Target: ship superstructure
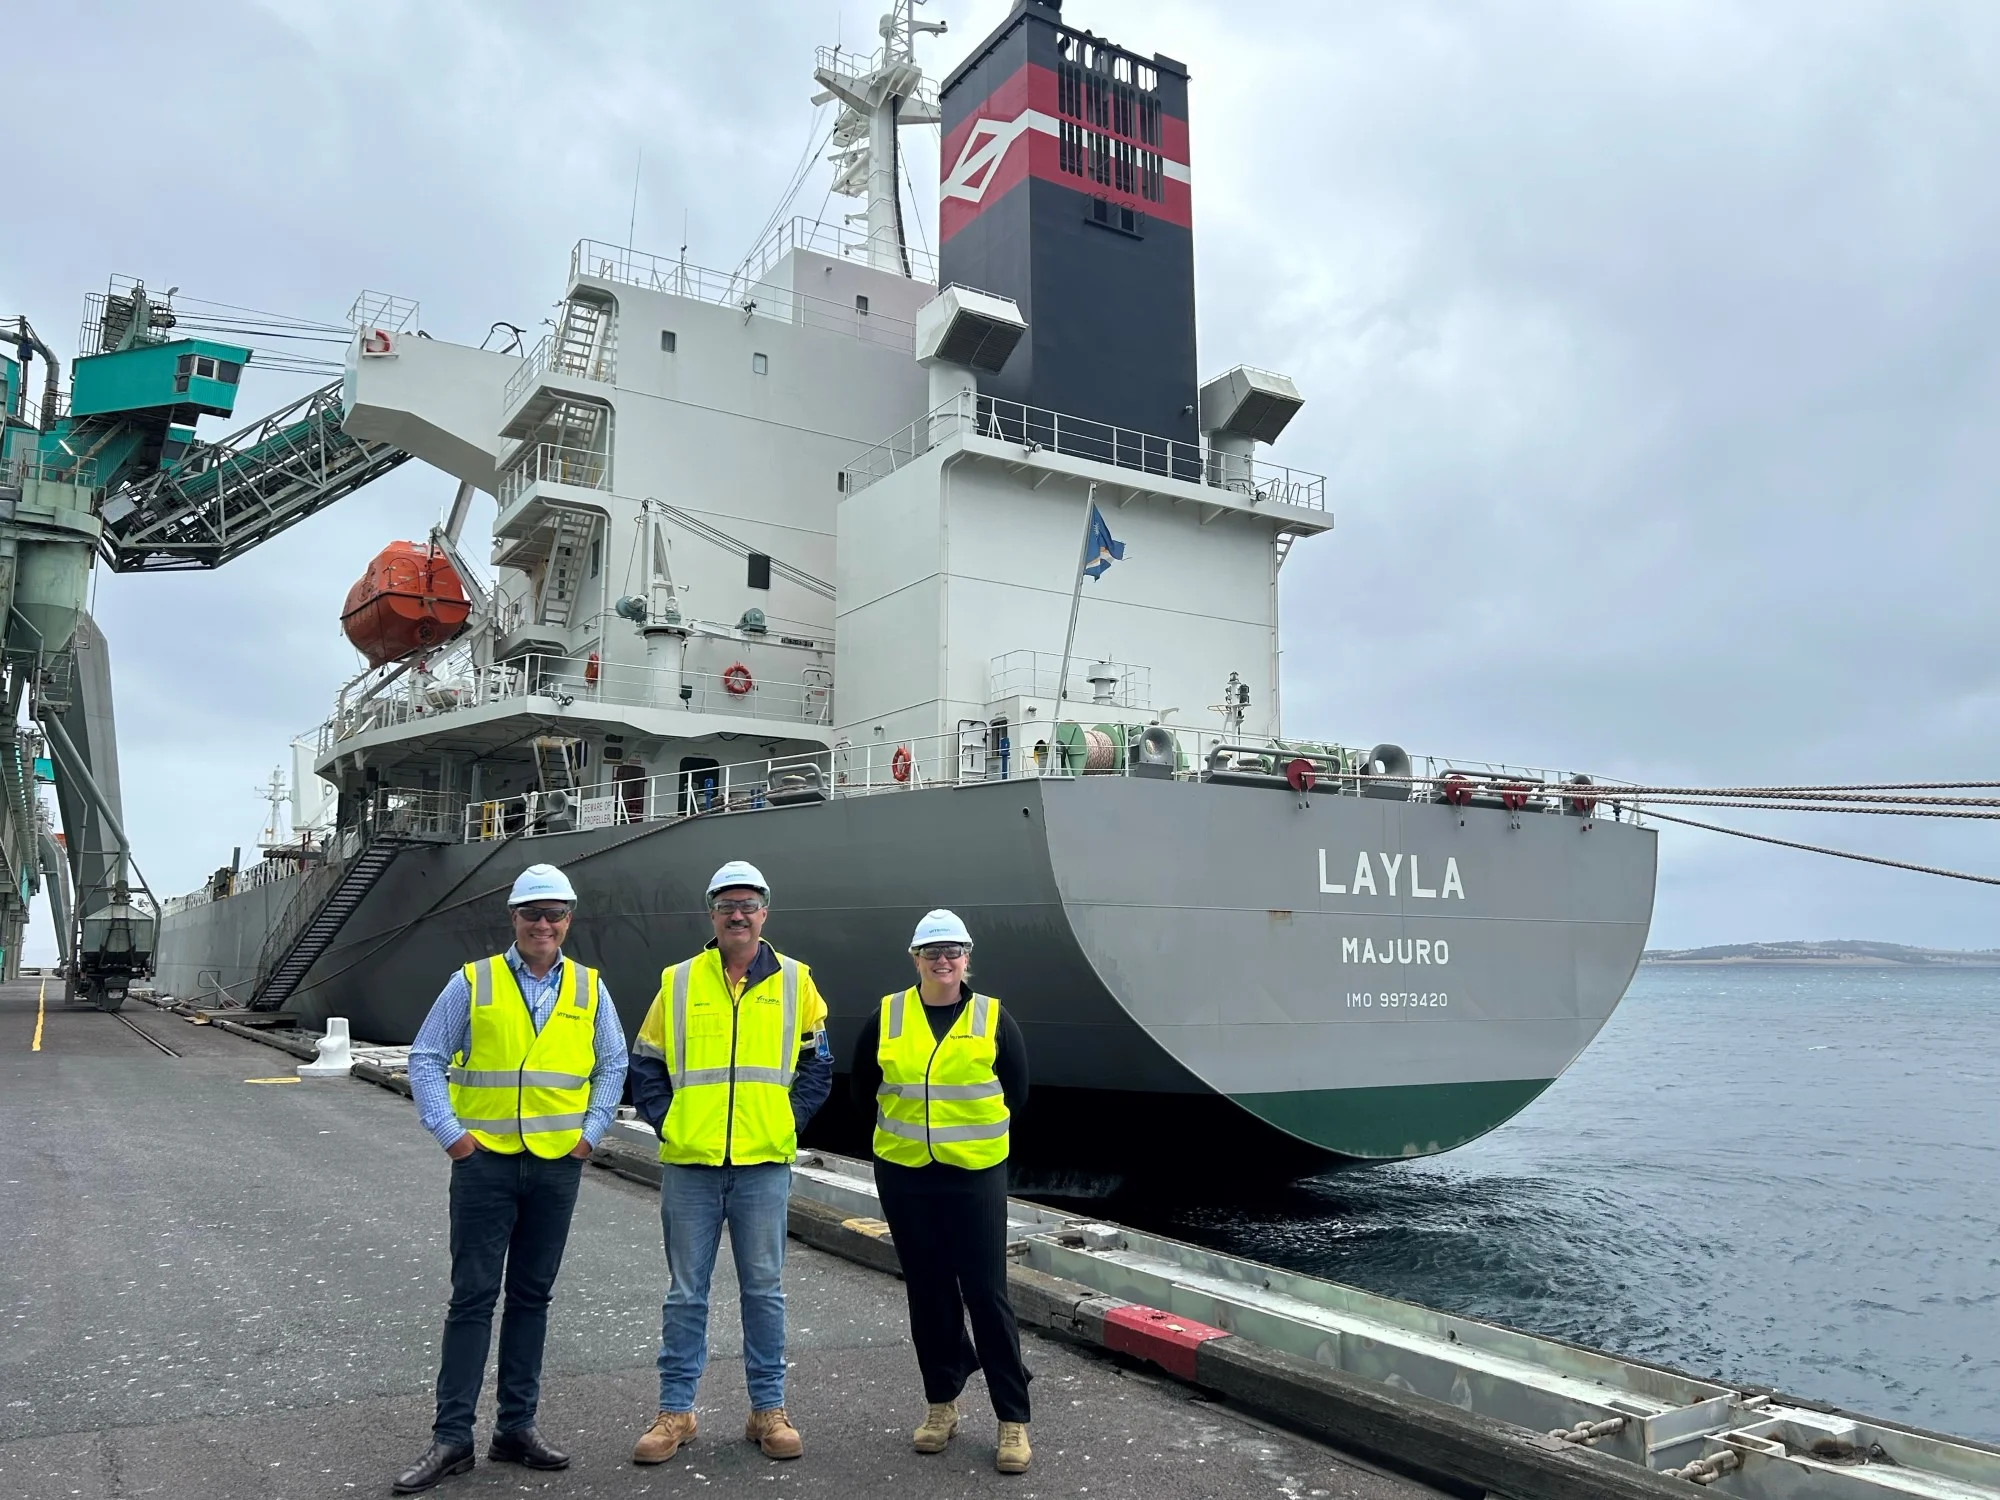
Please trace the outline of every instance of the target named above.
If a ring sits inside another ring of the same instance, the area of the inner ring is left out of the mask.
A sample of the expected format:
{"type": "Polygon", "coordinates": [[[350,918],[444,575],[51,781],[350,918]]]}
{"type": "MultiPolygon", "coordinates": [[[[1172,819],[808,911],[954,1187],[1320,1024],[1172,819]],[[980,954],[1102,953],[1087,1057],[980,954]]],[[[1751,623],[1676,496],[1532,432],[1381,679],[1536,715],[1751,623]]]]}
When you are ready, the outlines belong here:
{"type": "MultiPolygon", "coordinates": [[[[903,947],[914,913],[949,904],[978,934],[980,981],[1013,1008],[1033,1048],[1038,1104],[1021,1137],[1024,1165],[1110,1167],[1174,1144],[1285,1168],[1447,1149],[1508,1117],[1568,1065],[1615,1007],[1642,950],[1653,894],[1653,836],[1557,775],[1459,763],[1443,787],[1390,743],[1359,750],[1297,737],[1280,721],[1278,579],[1291,547],[1332,527],[1324,480],[1265,457],[1303,399],[1286,376],[1244,367],[1197,379],[1187,70],[1075,29],[1051,0],[1022,0],[939,90],[922,77],[913,6],[898,4],[872,57],[822,51],[814,82],[836,104],[836,187],[865,202],[852,226],[790,222],[730,272],[586,240],[576,245],[548,336],[520,355],[416,337],[413,302],[364,293],[339,402],[344,433],[368,451],[412,455],[460,482],[450,520],[409,555],[466,580],[440,636],[347,682],[306,753],[333,798],[318,861],[238,873],[166,906],[160,979],[172,992],[351,1018],[357,1035],[406,1038],[446,968],[483,949],[515,867],[533,858],[563,864],[583,895],[574,936],[636,1022],[663,965],[701,943],[700,880],[723,857],[753,857],[775,881],[774,940],[816,965],[841,1049],[884,990],[908,983],[903,947]],[[927,120],[942,127],[939,267],[906,243],[895,188],[898,127],[927,120]],[[495,501],[490,589],[458,549],[470,504],[495,501]],[[1105,1123],[1146,1119],[1146,1143],[1105,1123]]],[[[398,588],[394,631],[420,628],[424,587],[398,588]]],[[[345,612],[390,619],[364,579],[345,612]]]]}

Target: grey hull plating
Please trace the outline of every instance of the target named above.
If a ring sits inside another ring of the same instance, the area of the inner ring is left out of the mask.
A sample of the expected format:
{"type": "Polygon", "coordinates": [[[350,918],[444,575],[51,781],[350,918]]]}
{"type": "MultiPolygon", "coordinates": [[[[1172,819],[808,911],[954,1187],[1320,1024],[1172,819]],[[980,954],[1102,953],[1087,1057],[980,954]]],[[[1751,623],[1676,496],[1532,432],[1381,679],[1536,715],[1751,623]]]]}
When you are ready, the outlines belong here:
{"type": "MultiPolygon", "coordinates": [[[[1323,795],[1304,808],[1286,791],[1094,777],[935,789],[504,842],[411,848],[392,864],[290,1002],[307,1018],[348,1015],[358,1037],[405,1042],[453,967],[494,947],[504,933],[504,892],[521,865],[542,859],[565,867],[582,897],[570,951],[602,968],[629,1029],[636,1028],[664,967],[709,938],[699,910],[706,876],[726,858],[754,859],[774,885],[769,938],[813,966],[830,1004],[835,1055],[843,1057],[880,994],[911,982],[906,942],[916,915],[941,904],[962,913],[975,933],[977,982],[1008,1004],[1029,1042],[1037,1096],[1017,1130],[1017,1160],[1033,1168],[1121,1174],[1165,1155],[1267,1163],[1273,1172],[1448,1149],[1503,1121],[1561,1073],[1595,1035],[1624,993],[1645,943],[1654,887],[1654,833],[1612,821],[1323,795]]],[[[203,993],[207,970],[243,994],[275,903],[238,897],[171,915],[163,924],[161,986],[181,996],[203,993]]],[[[815,1131],[827,1145],[855,1145],[866,1115],[839,1091],[815,1131]]]]}

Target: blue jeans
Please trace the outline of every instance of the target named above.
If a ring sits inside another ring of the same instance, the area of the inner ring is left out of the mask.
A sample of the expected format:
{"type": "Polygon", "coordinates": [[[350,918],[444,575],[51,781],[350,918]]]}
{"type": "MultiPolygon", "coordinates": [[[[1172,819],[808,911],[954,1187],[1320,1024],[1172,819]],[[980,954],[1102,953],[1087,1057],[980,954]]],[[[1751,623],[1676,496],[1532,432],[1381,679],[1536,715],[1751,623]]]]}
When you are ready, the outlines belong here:
{"type": "Polygon", "coordinates": [[[739,1287],[746,1381],[752,1408],[763,1410],[784,1406],[785,1344],[783,1271],[791,1165],[782,1162],[736,1167],[662,1165],[661,1214],[671,1281],[662,1309],[662,1341],[657,1363],[660,1379],[660,1411],[691,1412],[706,1359],[710,1283],[724,1224],[728,1226],[739,1287]]]}
{"type": "Polygon", "coordinates": [[[451,1165],[449,1198],[452,1295],[445,1325],[436,1395],[435,1438],[455,1446],[472,1443],[475,1410],[490,1345],[492,1313],[504,1287],[505,1301],[499,1344],[496,1432],[516,1432],[534,1425],[549,1306],[565,1248],[584,1163],[573,1156],[546,1160],[530,1153],[500,1154],[480,1149],[451,1165]]]}

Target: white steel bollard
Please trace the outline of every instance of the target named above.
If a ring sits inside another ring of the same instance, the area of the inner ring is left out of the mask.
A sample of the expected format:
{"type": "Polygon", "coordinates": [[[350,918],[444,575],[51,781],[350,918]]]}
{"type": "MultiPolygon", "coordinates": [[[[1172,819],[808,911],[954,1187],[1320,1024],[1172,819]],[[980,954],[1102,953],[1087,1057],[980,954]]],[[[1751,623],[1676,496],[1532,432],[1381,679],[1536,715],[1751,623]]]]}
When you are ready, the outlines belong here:
{"type": "Polygon", "coordinates": [[[349,1022],[346,1017],[329,1017],[326,1034],[316,1043],[317,1055],[316,1060],[298,1065],[297,1072],[303,1078],[332,1077],[344,1077],[349,1075],[353,1066],[349,1022]]]}

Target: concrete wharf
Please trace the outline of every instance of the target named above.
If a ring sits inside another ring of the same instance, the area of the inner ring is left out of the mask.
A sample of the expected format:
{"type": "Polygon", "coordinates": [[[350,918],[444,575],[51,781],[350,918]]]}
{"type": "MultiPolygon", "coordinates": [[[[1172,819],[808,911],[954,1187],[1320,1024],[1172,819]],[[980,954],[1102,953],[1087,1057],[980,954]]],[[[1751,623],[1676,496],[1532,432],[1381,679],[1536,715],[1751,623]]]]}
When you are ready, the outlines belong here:
{"type": "MultiPolygon", "coordinates": [[[[257,1083],[293,1075],[295,1059],[237,1036],[134,1005],[120,1016],[63,1007],[33,981],[0,987],[0,1418],[0,1495],[21,1500],[150,1496],[269,1500],[380,1494],[428,1439],[437,1343],[448,1293],[444,1159],[396,1093],[343,1081],[257,1083]]],[[[665,1274],[655,1197],[642,1185],[606,1171],[588,1173],[551,1319],[541,1425],[575,1456],[570,1470],[549,1476],[485,1462],[437,1495],[631,1496],[708,1493],[874,1496],[1313,1497],[1390,1500],[1447,1493],[1389,1473],[1115,1356],[1025,1330],[1035,1405],[1033,1471],[1011,1479],[990,1469],[992,1420],[975,1380],[965,1428],[945,1456],[918,1458],[906,1436],[923,1411],[898,1281],[795,1239],[787,1259],[792,1411],[808,1445],[803,1461],[775,1465],[739,1440],[744,1402],[733,1278],[726,1253],[718,1267],[709,1372],[701,1390],[702,1437],[685,1459],[650,1471],[629,1465],[630,1446],[654,1411],[654,1354],[665,1274]]]]}

